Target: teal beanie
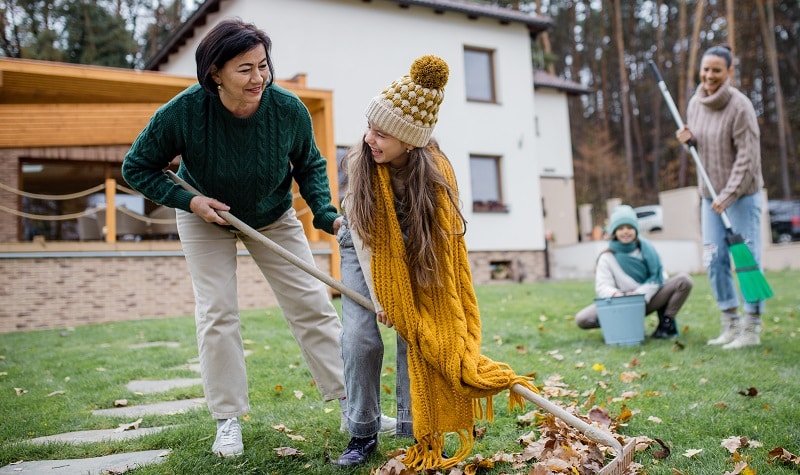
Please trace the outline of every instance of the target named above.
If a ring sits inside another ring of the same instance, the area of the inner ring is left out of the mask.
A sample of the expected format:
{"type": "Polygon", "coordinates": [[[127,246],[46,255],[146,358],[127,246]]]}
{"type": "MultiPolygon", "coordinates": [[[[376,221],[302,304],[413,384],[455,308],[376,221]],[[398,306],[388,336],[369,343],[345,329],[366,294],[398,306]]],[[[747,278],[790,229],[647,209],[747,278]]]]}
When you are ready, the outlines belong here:
{"type": "Polygon", "coordinates": [[[617,228],[622,225],[625,224],[632,226],[636,231],[638,237],[639,232],[638,221],[636,213],[633,208],[627,205],[621,205],[616,207],[612,213],[610,218],[609,233],[613,236],[617,228]]]}

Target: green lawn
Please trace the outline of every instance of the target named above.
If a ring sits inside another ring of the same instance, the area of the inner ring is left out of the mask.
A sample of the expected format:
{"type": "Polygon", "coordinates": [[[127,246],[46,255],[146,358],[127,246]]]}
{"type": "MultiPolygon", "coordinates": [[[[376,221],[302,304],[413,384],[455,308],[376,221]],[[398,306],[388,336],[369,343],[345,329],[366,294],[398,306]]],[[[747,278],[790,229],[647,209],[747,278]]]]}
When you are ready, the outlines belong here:
{"type": "MultiPolygon", "coordinates": [[[[732,351],[704,345],[719,332],[718,316],[705,275],[694,275],[695,289],[677,320],[681,332],[678,342],[647,339],[641,346],[613,347],[605,345],[600,330],[586,331],[576,328],[571,316],[593,298],[593,283],[586,281],[481,286],[477,290],[483,321],[483,354],[511,365],[519,374],[535,374],[537,384],[559,376],[570,392],[562,401],[584,405],[591,395],[614,416],[629,408],[634,416],[617,431],[628,436],[642,435],[665,442],[672,452],[666,459],[654,459],[655,446],[634,456],[649,475],[699,474],[720,475],[735,468],[730,454],[720,443],[731,436],[743,436],[758,443],[738,451],[757,474],[798,474],[798,466],[768,461],[768,452],[777,446],[800,455],[800,271],[768,272],[767,276],[777,296],[769,300],[761,346],[732,351]],[[626,372],[638,375],[628,383],[619,378],[626,372]]],[[[196,358],[193,318],[189,316],[0,335],[0,466],[16,461],[100,456],[126,451],[168,448],[173,452],[163,464],[137,469],[134,474],[202,474],[264,473],[367,474],[387,460],[385,452],[408,445],[409,440],[382,436],[379,450],[364,468],[345,470],[330,465],[347,443],[348,436],[339,432],[338,402],[323,403],[278,308],[244,312],[241,325],[247,350],[252,412],[243,422],[245,454],[237,459],[219,459],[210,453],[215,427],[207,411],[143,418],[142,427],[178,425],[173,429],[132,441],[73,446],[65,444],[38,446],[25,443],[26,439],[70,431],[114,428],[131,420],[93,416],[91,410],[112,407],[115,400],[127,399],[130,406],[163,400],[202,397],[201,386],[155,395],[133,394],[124,387],[132,379],[195,378],[199,375],[184,366],[196,358]],[[273,449],[293,446],[304,455],[282,459],[273,449]],[[157,346],[133,349],[132,343],[178,341],[178,347],[157,346]],[[281,424],[306,440],[296,441],[272,427],[281,424]]],[[[476,443],[474,453],[486,457],[500,451],[519,452],[518,438],[531,428],[517,426],[517,413],[506,412],[507,391],[495,397],[496,419],[476,443]]],[[[384,412],[394,415],[394,332],[385,328],[384,412]]],[[[531,468],[518,469],[500,463],[485,474],[527,474],[531,468]]],[[[647,334],[652,333],[656,317],[647,319],[647,334]]]]}

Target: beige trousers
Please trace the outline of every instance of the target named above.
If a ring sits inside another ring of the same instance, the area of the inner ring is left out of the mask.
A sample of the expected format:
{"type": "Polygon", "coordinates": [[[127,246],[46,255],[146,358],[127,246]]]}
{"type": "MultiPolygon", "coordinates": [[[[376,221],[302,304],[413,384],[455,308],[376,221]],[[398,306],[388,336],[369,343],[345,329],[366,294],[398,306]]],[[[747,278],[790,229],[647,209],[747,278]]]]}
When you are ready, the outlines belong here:
{"type": "MultiPolygon", "coordinates": [[[[236,275],[237,261],[237,241],[241,240],[269,283],[320,392],[326,401],[345,397],[345,391],[340,344],[341,323],[324,284],[274,253],[261,243],[237,231],[207,223],[192,213],[177,210],[178,230],[194,288],[196,329],[202,381],[209,410],[216,420],[241,416],[249,412],[248,386],[240,326],[236,275]]],[[[294,254],[311,263],[313,259],[301,222],[297,219],[294,209],[290,209],[279,220],[258,231],[294,254]]]]}

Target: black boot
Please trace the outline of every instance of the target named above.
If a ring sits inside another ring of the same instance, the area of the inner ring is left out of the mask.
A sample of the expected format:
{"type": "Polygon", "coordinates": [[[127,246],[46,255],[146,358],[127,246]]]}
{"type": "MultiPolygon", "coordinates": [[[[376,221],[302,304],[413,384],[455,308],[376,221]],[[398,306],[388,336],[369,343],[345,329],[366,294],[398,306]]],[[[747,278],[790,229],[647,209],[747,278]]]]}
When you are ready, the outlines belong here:
{"type": "Polygon", "coordinates": [[[652,338],[657,339],[666,339],[678,336],[677,324],[674,318],[663,314],[659,311],[659,322],[658,326],[652,335],[652,338]]]}
{"type": "Polygon", "coordinates": [[[354,466],[364,463],[370,454],[376,451],[378,440],[377,434],[373,436],[364,438],[352,437],[347,447],[338,460],[336,465],[343,466],[354,466]]]}

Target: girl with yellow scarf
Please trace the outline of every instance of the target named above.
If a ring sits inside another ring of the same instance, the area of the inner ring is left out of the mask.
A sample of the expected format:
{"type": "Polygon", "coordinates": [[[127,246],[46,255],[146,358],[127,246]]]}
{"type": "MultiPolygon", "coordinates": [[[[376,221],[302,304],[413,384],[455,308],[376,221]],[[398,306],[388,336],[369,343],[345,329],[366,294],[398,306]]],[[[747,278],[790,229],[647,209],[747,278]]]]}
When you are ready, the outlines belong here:
{"type": "MultiPolygon", "coordinates": [[[[342,300],[342,347],[348,403],[348,428],[352,438],[337,464],[346,466],[362,464],[377,448],[377,435],[380,425],[380,374],[384,347],[376,321],[395,328],[398,334],[397,396],[398,402],[397,436],[414,436],[415,442],[407,451],[404,462],[411,469],[449,469],[465,459],[472,449],[474,417],[493,417],[492,396],[517,384],[534,389],[525,377],[516,375],[506,364],[495,362],[480,354],[481,328],[464,238],[465,221],[460,209],[456,180],[450,162],[431,138],[450,70],[444,60],[435,56],[424,56],[414,61],[409,74],[396,80],[370,102],[365,113],[369,124],[362,142],[351,150],[343,164],[348,178],[342,207],[346,216],[338,235],[342,256],[342,283],[371,298],[376,311],[365,309],[343,295],[342,300]],[[459,435],[459,447],[451,457],[444,456],[444,435],[451,432],[459,435]]],[[[511,392],[509,403],[523,405],[522,397],[511,392]]]]}

